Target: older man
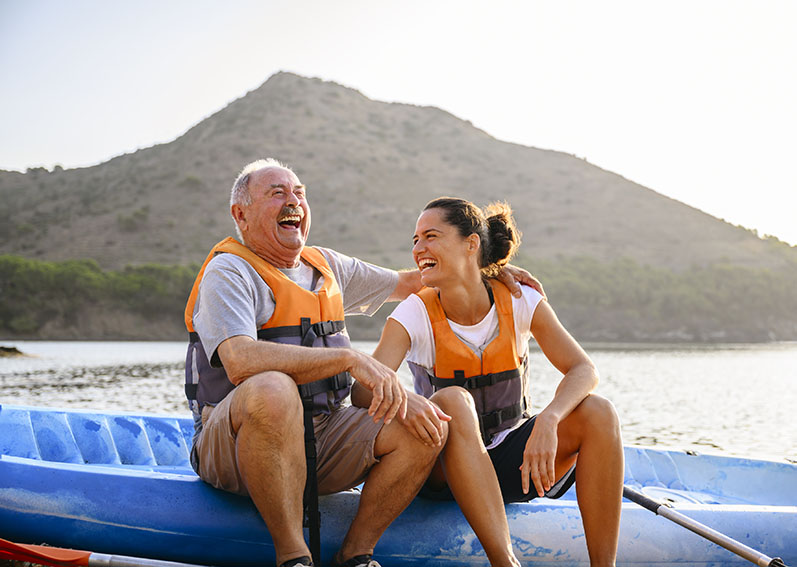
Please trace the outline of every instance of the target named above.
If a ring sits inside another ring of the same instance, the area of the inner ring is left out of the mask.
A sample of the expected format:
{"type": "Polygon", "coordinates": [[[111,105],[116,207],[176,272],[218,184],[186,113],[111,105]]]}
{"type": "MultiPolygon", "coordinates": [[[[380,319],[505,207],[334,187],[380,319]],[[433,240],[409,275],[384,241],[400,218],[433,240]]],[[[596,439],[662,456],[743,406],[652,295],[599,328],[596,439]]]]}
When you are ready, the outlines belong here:
{"type": "MultiPolygon", "coordinates": [[[[302,503],[306,474],[303,409],[312,406],[317,452],[318,491],[322,494],[348,489],[364,481],[358,510],[334,562],[349,567],[379,566],[371,557],[378,538],[420,490],[445,442],[446,428],[436,447],[422,444],[393,418],[406,410],[406,394],[394,372],[368,355],[351,349],[343,322],[344,314],[372,314],[386,301],[399,300],[421,287],[417,271],[399,273],[372,265],[325,248],[304,247],[310,227],[310,212],[305,189],[294,172],[274,160],[260,160],[245,167],[231,189],[231,211],[242,243],[229,238],[215,246],[199,273],[186,309],[186,323],[193,336],[186,363],[187,391],[196,416],[191,461],[200,477],[217,488],[250,496],[264,519],[275,546],[278,566],[313,565],[302,531],[302,503]],[[369,409],[340,405],[350,391],[351,377],[374,394],[369,409]]],[[[518,279],[530,281],[524,272],[518,279]]]]}

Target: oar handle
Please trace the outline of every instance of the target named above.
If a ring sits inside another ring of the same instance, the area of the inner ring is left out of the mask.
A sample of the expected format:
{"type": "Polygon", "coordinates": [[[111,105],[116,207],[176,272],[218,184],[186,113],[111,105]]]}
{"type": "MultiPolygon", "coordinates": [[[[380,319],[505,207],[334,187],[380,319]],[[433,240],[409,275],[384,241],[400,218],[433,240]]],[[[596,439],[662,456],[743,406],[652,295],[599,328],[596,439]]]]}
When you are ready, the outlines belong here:
{"type": "Polygon", "coordinates": [[[623,496],[654,513],[668,519],[681,526],[761,567],[787,567],[780,558],[772,558],[756,550],[674,510],[670,507],[647,496],[641,492],[624,484],[623,491],[623,496]]]}

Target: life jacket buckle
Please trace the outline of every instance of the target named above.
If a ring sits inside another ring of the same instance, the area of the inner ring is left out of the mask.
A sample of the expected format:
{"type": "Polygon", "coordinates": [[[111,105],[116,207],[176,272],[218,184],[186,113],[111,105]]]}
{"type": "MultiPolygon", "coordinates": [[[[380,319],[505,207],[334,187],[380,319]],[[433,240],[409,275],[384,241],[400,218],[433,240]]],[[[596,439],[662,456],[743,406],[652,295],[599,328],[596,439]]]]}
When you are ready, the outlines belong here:
{"type": "Polygon", "coordinates": [[[492,386],[499,382],[499,374],[494,373],[490,373],[485,375],[484,376],[484,381],[485,385],[490,386],[492,386]]]}
{"type": "Polygon", "coordinates": [[[313,329],[317,337],[321,337],[333,334],[335,333],[335,326],[333,321],[321,321],[313,325],[313,329]]]}

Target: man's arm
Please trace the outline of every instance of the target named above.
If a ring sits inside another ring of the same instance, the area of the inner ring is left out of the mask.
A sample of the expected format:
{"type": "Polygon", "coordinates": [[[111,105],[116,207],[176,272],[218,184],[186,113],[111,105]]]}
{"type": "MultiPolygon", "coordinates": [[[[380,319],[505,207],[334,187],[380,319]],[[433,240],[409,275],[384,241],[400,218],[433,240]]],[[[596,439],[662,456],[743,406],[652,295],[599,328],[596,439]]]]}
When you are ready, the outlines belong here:
{"type": "Polygon", "coordinates": [[[387,424],[399,413],[403,417],[406,406],[406,394],[395,372],[366,354],[350,348],[314,348],[255,340],[250,337],[239,335],[227,339],[219,345],[218,354],[230,381],[236,385],[256,374],[268,371],[277,371],[291,376],[297,384],[302,384],[347,371],[363,386],[371,391],[373,397],[369,409],[369,414],[377,421],[383,418],[387,424]]]}
{"type": "Polygon", "coordinates": [[[387,301],[401,301],[410,295],[419,291],[423,287],[420,276],[420,271],[416,269],[414,270],[398,271],[399,276],[397,285],[392,294],[388,297],[387,301]]]}
{"type": "Polygon", "coordinates": [[[238,335],[225,340],[219,345],[218,354],[230,381],[237,385],[253,375],[267,371],[277,371],[290,375],[299,385],[319,379],[322,374],[330,376],[346,371],[353,365],[354,351],[342,348],[331,348],[317,349],[266,341],[258,341],[248,336],[238,335]]]}
{"type": "Polygon", "coordinates": [[[541,283],[532,275],[524,269],[507,263],[498,275],[497,279],[506,285],[514,296],[519,298],[523,294],[519,284],[527,285],[533,288],[545,298],[546,296],[541,283]]]}
{"type": "MultiPolygon", "coordinates": [[[[520,287],[521,284],[530,286],[538,292],[544,297],[546,297],[542,284],[526,270],[510,264],[507,264],[498,275],[497,279],[509,287],[512,294],[517,297],[520,297],[522,293],[520,287]]],[[[420,273],[418,269],[414,270],[400,271],[398,283],[392,294],[388,297],[387,301],[401,301],[413,293],[417,292],[423,287],[420,276],[420,273]]]]}

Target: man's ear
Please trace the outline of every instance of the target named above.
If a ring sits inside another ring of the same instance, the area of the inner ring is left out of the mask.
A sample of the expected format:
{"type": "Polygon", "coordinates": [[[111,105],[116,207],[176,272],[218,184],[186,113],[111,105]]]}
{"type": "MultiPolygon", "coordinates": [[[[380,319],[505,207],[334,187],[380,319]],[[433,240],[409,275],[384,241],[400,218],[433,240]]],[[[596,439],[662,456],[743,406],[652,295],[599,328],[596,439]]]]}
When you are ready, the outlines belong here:
{"type": "Polygon", "coordinates": [[[231,215],[236,223],[239,224],[245,222],[246,218],[244,209],[239,204],[235,203],[235,204],[231,205],[231,215]]]}

